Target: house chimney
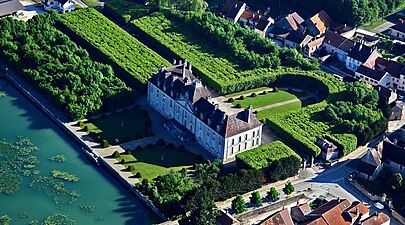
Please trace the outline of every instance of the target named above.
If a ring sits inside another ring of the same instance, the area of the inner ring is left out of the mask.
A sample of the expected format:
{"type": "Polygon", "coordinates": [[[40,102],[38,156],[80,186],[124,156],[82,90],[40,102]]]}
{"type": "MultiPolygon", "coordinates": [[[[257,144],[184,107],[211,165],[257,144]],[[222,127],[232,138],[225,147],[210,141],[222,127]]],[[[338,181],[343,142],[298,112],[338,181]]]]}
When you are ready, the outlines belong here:
{"type": "Polygon", "coordinates": [[[190,62],[189,63],[188,61],[187,68],[191,73],[192,69],[192,63],[190,62]]]}
{"type": "Polygon", "coordinates": [[[186,76],[186,64],[187,63],[183,64],[182,69],[182,78],[184,79],[186,76]]]}
{"type": "Polygon", "coordinates": [[[184,64],[187,65],[187,59],[184,59],[184,64]]]}
{"type": "Polygon", "coordinates": [[[173,59],[173,65],[176,65],[176,61],[177,63],[176,59],[173,59]]]}
{"type": "Polygon", "coordinates": [[[340,197],[338,197],[337,200],[338,204],[340,201],[340,197]]]}
{"type": "Polygon", "coordinates": [[[178,66],[179,65],[183,64],[182,63],[182,60],[179,60],[178,66]]]}
{"type": "Polygon", "coordinates": [[[346,22],[344,25],[345,29],[347,26],[346,22]]]}
{"type": "Polygon", "coordinates": [[[244,111],[246,118],[246,122],[249,123],[251,122],[251,114],[253,113],[252,110],[252,105],[248,105],[250,106],[244,110],[244,111]]]}

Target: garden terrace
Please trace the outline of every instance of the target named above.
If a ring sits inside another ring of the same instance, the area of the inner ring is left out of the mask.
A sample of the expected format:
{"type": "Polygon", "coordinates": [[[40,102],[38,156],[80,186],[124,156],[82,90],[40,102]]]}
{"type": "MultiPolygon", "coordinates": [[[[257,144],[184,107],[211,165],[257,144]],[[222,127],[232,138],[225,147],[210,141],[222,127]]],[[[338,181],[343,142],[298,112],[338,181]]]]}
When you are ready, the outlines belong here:
{"type": "Polygon", "coordinates": [[[161,54],[167,55],[172,58],[186,58],[193,63],[193,73],[201,78],[203,82],[213,89],[223,94],[231,93],[270,84],[275,81],[278,75],[291,74],[304,74],[308,71],[302,71],[299,67],[311,70],[315,66],[306,61],[296,50],[281,49],[252,31],[242,28],[238,25],[217,17],[209,13],[180,15],[182,14],[173,14],[168,13],[155,13],[132,21],[137,33],[143,41],[154,47],[161,54]],[[204,21],[212,27],[218,27],[216,31],[208,32],[209,28],[202,25],[204,21]],[[229,44],[223,43],[226,36],[230,36],[229,44]],[[217,39],[217,41],[207,41],[208,38],[217,39]],[[243,39],[242,43],[237,43],[236,39],[243,39]],[[262,49],[258,46],[263,45],[262,49]],[[265,54],[266,50],[269,54],[265,54]]]}
{"type": "Polygon", "coordinates": [[[109,1],[105,3],[104,7],[102,12],[113,20],[119,22],[117,23],[123,24],[127,23],[132,20],[136,19],[149,14],[153,9],[152,7],[121,0],[109,0],[109,1]]]}
{"type": "Polygon", "coordinates": [[[303,107],[317,103],[316,102],[316,98],[315,100],[312,96],[311,98],[305,99],[301,101],[295,102],[288,104],[267,109],[257,112],[257,114],[256,114],[259,120],[264,120],[272,115],[280,113],[288,112],[290,111],[297,110],[303,107]]]}
{"type": "Polygon", "coordinates": [[[169,66],[171,64],[140,42],[94,9],[90,8],[85,9],[79,10],[60,16],[60,22],[59,27],[69,34],[73,33],[72,37],[85,47],[89,49],[94,56],[101,59],[106,62],[112,64],[114,68],[123,78],[126,81],[137,87],[144,89],[147,82],[151,75],[157,71],[159,67],[169,66]]]}
{"type": "Polygon", "coordinates": [[[116,158],[118,162],[122,163],[122,158],[126,162],[122,164],[127,168],[131,165],[135,168],[131,172],[135,175],[139,172],[142,178],[152,179],[162,175],[166,174],[170,171],[179,171],[183,169],[191,169],[195,163],[201,163],[202,159],[196,155],[188,151],[177,150],[173,147],[166,145],[159,145],[155,144],[144,148],[140,148],[129,151],[129,154],[122,153],[119,157],[116,158]]]}
{"type": "Polygon", "coordinates": [[[27,22],[19,21],[8,18],[0,20],[0,56],[11,63],[25,78],[37,87],[58,105],[66,111],[72,119],[84,118],[87,115],[125,105],[129,103],[127,99],[132,97],[131,89],[126,86],[123,82],[114,75],[114,72],[110,66],[100,63],[91,60],[87,51],[79,47],[64,34],[58,30],[53,26],[58,15],[52,11],[51,13],[37,16],[27,22]]]}
{"type": "Polygon", "coordinates": [[[281,179],[285,179],[296,175],[300,166],[302,160],[300,156],[296,154],[293,150],[280,141],[276,141],[269,144],[263,145],[253,149],[240,153],[236,155],[236,160],[237,164],[240,168],[260,170],[264,170],[267,176],[270,181],[276,181],[281,179]]]}
{"type": "Polygon", "coordinates": [[[151,121],[149,116],[146,110],[140,109],[132,109],[119,112],[114,112],[113,114],[106,116],[104,115],[98,118],[94,119],[90,119],[86,122],[83,123],[79,122],[79,126],[87,131],[89,135],[93,137],[97,141],[107,140],[109,144],[118,144],[128,142],[134,140],[139,139],[153,135],[151,128],[151,121]]]}
{"type": "Polygon", "coordinates": [[[232,103],[235,105],[240,104],[243,108],[247,108],[250,104],[255,109],[261,107],[273,104],[290,100],[305,96],[306,94],[305,92],[301,93],[289,91],[292,93],[290,93],[286,91],[275,91],[273,92],[261,93],[254,95],[250,95],[244,96],[242,100],[240,97],[235,99],[236,100],[232,103]]]}

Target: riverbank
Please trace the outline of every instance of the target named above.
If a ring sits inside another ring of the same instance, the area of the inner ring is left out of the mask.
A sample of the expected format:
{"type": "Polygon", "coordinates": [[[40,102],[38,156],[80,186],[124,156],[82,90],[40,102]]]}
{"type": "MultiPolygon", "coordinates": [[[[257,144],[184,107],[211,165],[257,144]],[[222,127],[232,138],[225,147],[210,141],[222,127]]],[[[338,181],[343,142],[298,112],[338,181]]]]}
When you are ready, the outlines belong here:
{"type": "MultiPolygon", "coordinates": [[[[29,99],[39,109],[69,136],[81,146],[87,149],[92,149],[96,147],[90,146],[88,145],[69,128],[69,124],[64,123],[40,101],[37,97],[32,94],[15,79],[7,74],[0,74],[0,78],[3,78],[16,87],[16,89],[29,99]]],[[[99,160],[101,164],[133,194],[137,197],[150,209],[163,220],[166,221],[169,219],[162,213],[151,203],[138,191],[134,188],[132,180],[128,180],[121,176],[122,168],[114,166],[115,162],[105,160],[109,157],[103,156],[96,149],[95,153],[99,160]]]]}

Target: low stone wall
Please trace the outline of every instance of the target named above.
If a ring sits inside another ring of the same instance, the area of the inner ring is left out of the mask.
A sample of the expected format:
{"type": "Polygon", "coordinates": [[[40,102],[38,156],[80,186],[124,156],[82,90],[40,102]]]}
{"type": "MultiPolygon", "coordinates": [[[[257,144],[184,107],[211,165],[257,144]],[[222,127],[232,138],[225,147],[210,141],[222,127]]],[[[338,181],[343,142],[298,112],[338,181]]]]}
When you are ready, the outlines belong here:
{"type": "Polygon", "coordinates": [[[370,193],[360,184],[357,181],[353,180],[352,179],[351,184],[362,193],[372,200],[375,201],[382,201],[382,197],[375,195],[374,195],[370,193]]]}
{"type": "Polygon", "coordinates": [[[253,217],[258,215],[261,214],[278,209],[290,204],[294,203],[303,198],[305,198],[305,195],[303,194],[299,194],[299,195],[283,200],[276,202],[267,206],[256,209],[255,210],[244,213],[237,216],[235,217],[239,220],[241,220],[253,217]]]}
{"type": "Polygon", "coordinates": [[[399,214],[399,213],[394,210],[391,210],[391,213],[394,218],[400,222],[400,223],[405,224],[405,218],[399,214]]]}
{"type": "MultiPolygon", "coordinates": [[[[1,74],[0,77],[5,79],[13,85],[31,101],[41,110],[56,124],[66,132],[72,138],[83,147],[90,149],[92,148],[85,143],[78,137],[61,121],[47,108],[37,99],[28,91],[13,78],[6,74],[1,74]]],[[[162,219],[167,222],[168,218],[138,191],[132,184],[128,183],[125,179],[121,177],[119,173],[112,168],[102,157],[99,157],[102,165],[119,180],[121,181],[124,186],[125,186],[135,195],[146,205],[162,219]]]]}

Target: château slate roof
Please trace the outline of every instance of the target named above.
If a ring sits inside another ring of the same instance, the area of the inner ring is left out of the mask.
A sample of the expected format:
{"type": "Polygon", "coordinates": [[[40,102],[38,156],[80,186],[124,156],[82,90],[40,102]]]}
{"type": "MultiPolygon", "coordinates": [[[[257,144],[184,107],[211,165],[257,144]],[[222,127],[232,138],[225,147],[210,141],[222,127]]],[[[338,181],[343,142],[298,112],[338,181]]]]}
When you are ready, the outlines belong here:
{"type": "Polygon", "coordinates": [[[24,10],[26,8],[17,0],[0,0],[0,17],[1,17],[5,16],[10,15],[20,10],[24,10]]]}
{"type": "Polygon", "coordinates": [[[192,113],[198,118],[222,136],[229,137],[246,131],[254,128],[262,126],[262,125],[253,112],[251,107],[239,113],[231,115],[226,115],[226,113],[220,110],[218,106],[210,102],[211,93],[207,88],[202,85],[201,81],[192,74],[191,63],[184,60],[186,62],[173,65],[172,67],[164,68],[159,69],[159,72],[153,75],[149,82],[156,86],[162,91],[175,100],[183,100],[187,102],[192,110],[192,113]]]}
{"type": "Polygon", "coordinates": [[[311,41],[312,37],[304,33],[299,31],[293,30],[287,35],[285,39],[294,43],[301,44],[305,44],[311,41]]]}
{"type": "Polygon", "coordinates": [[[361,62],[366,62],[370,57],[374,50],[369,46],[365,45],[361,43],[355,43],[354,47],[349,51],[348,56],[349,57],[361,62]]]}
{"type": "Polygon", "coordinates": [[[389,28],[403,33],[405,33],[405,23],[402,21],[401,21],[395,25],[389,28]]]}
{"type": "Polygon", "coordinates": [[[359,68],[355,71],[363,75],[373,79],[379,81],[383,78],[386,73],[387,72],[385,72],[381,70],[372,69],[368,67],[363,64],[359,66],[359,68]]]}

